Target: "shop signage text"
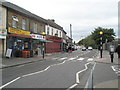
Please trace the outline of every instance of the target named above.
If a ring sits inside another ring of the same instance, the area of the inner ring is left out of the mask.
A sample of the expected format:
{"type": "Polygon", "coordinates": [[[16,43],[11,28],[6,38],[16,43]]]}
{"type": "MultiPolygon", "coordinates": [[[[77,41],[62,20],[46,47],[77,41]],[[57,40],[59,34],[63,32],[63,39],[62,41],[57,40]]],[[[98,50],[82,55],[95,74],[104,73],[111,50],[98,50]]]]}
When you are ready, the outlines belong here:
{"type": "Polygon", "coordinates": [[[45,39],[45,36],[36,34],[30,34],[30,36],[34,39],[45,39]]]}
{"type": "Polygon", "coordinates": [[[7,30],[5,29],[1,30],[3,29],[0,29],[0,35],[5,36],[7,35],[7,30]]]}
{"type": "Polygon", "coordinates": [[[8,32],[11,33],[19,34],[26,35],[30,36],[30,32],[28,31],[21,30],[13,28],[9,28],[8,32]]]}

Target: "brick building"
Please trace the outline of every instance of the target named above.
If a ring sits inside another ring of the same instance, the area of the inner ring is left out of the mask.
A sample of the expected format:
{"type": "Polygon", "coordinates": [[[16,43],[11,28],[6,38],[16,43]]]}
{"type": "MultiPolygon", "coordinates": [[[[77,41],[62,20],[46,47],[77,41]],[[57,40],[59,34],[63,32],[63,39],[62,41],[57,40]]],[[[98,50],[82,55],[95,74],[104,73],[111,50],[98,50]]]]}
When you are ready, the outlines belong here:
{"type": "MultiPolygon", "coordinates": [[[[26,51],[30,51],[32,55],[30,56],[37,55],[42,55],[42,53],[45,47],[46,54],[47,53],[52,53],[65,51],[65,49],[67,45],[67,43],[72,43],[71,39],[70,38],[66,38],[69,37],[65,34],[67,34],[60,25],[56,24],[54,20],[47,20],[28,11],[12,3],[8,2],[3,2],[2,5],[6,10],[6,15],[2,15],[5,16],[6,16],[5,21],[6,21],[5,25],[6,25],[5,29],[7,29],[7,34],[5,44],[6,42],[5,50],[12,49],[11,56],[19,57],[21,53],[19,52],[26,51]],[[41,34],[44,32],[45,34],[45,36],[41,34]]],[[[0,41],[1,43],[1,39],[0,41]]]]}

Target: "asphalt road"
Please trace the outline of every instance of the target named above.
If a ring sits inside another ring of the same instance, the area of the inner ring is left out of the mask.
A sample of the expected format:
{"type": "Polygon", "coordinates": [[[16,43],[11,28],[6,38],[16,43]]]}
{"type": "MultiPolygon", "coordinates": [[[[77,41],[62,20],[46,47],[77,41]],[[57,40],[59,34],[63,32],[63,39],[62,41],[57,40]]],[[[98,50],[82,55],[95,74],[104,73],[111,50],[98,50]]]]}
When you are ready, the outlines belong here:
{"type": "MultiPolygon", "coordinates": [[[[57,54],[53,56],[49,56],[46,60],[33,63],[25,65],[18,66],[16,67],[12,67],[4,69],[3,70],[3,85],[6,85],[2,87],[6,88],[15,87],[19,88],[23,87],[21,88],[68,88],[75,84],[77,80],[76,79],[76,73],[77,73],[82,70],[85,69],[85,64],[87,64],[90,60],[94,60],[90,58],[92,58],[96,56],[96,52],[95,50],[91,51],[84,51],[78,50],[71,53],[69,53],[57,54]],[[15,81],[11,83],[12,80],[14,80],[15,81]]],[[[77,77],[78,81],[79,81],[79,76],[78,79],[77,77]]]]}

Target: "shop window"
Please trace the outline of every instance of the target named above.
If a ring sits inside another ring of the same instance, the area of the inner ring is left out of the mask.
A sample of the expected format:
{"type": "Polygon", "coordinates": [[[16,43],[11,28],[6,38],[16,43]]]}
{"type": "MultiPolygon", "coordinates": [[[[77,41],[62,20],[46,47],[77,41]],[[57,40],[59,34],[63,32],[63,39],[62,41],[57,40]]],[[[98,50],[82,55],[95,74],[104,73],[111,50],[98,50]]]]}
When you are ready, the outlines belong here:
{"type": "Polygon", "coordinates": [[[33,23],[33,27],[34,33],[37,33],[37,24],[35,23],[33,23]]]}
{"type": "Polygon", "coordinates": [[[25,30],[26,30],[26,20],[24,19],[22,19],[22,29],[25,30]]]}
{"type": "Polygon", "coordinates": [[[19,21],[17,16],[12,16],[13,21],[12,24],[13,28],[17,28],[18,26],[18,21],[19,21]]]}

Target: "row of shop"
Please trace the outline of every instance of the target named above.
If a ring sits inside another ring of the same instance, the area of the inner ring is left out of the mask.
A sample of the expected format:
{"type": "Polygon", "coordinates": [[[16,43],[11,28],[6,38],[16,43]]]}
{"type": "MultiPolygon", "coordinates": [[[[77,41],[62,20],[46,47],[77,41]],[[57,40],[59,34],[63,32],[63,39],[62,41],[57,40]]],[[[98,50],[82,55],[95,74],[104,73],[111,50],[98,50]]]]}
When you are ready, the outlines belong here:
{"type": "MultiPolygon", "coordinates": [[[[30,34],[30,32],[28,31],[18,30],[13,28],[9,28],[8,33],[6,36],[6,39],[3,40],[6,40],[6,49],[5,56],[10,57],[24,57],[23,53],[26,51],[29,51],[30,56],[29,54],[28,57],[32,57],[36,55],[43,55],[43,51],[44,49],[45,53],[52,53],[61,52],[64,50],[62,49],[66,47],[63,45],[62,38],[54,36],[49,36],[34,34],[30,34]]],[[[2,49],[1,51],[3,51],[2,49]]]]}
{"type": "MultiPolygon", "coordinates": [[[[54,20],[47,20],[33,14],[26,10],[25,10],[22,8],[9,2],[4,2],[0,3],[0,23],[3,23],[1,24],[0,25],[0,55],[3,57],[32,57],[36,55],[41,55],[45,54],[42,52],[49,53],[53,53],[66,51],[66,46],[68,45],[66,36],[67,37],[69,37],[65,34],[67,34],[63,29],[63,27],[62,27],[57,24],[56,24],[54,20]]],[[[72,39],[70,38],[67,39],[71,41],[69,42],[72,42],[72,39]]]]}

